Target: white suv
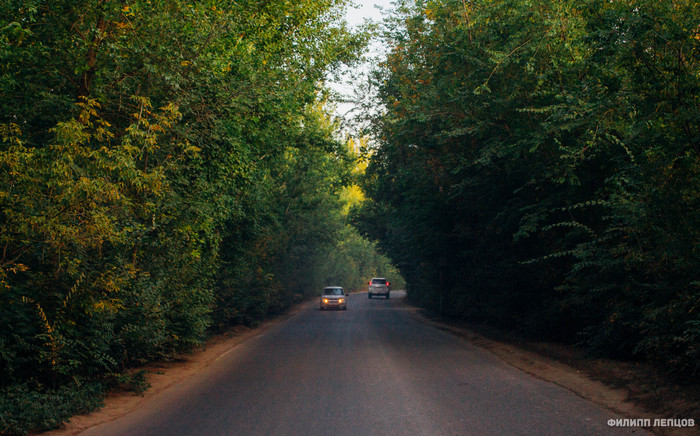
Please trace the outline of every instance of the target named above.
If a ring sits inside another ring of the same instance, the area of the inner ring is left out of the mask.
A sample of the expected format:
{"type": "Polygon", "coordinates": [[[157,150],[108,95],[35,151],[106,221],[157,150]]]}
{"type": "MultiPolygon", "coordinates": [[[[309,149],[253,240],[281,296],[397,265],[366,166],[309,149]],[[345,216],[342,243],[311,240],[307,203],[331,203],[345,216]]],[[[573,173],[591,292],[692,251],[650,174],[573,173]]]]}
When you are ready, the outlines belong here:
{"type": "Polygon", "coordinates": [[[390,299],[390,287],[389,289],[390,283],[384,278],[372,278],[369,283],[368,292],[368,298],[372,298],[374,294],[379,294],[383,295],[386,299],[390,299]]]}

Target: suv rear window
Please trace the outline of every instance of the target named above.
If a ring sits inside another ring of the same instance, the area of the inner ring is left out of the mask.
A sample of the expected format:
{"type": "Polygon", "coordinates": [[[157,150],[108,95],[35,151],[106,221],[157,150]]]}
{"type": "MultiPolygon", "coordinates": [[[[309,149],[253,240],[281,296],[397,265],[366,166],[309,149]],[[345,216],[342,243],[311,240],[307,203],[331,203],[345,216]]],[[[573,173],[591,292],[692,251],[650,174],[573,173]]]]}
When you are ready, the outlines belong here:
{"type": "Polygon", "coordinates": [[[372,279],[371,283],[374,284],[385,285],[387,280],[382,278],[382,279],[374,278],[376,279],[372,279]]]}

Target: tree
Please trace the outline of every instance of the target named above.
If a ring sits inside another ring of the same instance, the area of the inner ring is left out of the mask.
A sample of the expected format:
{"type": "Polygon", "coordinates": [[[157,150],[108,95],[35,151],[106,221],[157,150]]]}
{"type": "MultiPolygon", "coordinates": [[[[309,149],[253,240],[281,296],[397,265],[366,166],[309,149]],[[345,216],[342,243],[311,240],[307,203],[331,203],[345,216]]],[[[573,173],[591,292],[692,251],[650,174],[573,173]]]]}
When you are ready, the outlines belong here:
{"type": "Polygon", "coordinates": [[[212,322],[244,320],[231,312],[258,318],[288,305],[297,289],[286,284],[299,280],[293,266],[310,264],[305,249],[315,255],[345,225],[335,221],[316,221],[321,207],[338,203],[333,196],[343,179],[333,172],[343,167],[343,158],[321,116],[310,109],[320,101],[324,73],[357,57],[367,37],[349,31],[340,19],[345,0],[320,0],[256,2],[202,1],[11,0],[0,4],[0,276],[0,388],[3,392],[0,413],[1,432],[22,432],[54,426],[93,401],[87,399],[106,385],[119,382],[126,368],[146,361],[172,357],[202,342],[212,322]],[[251,298],[264,301],[260,308],[251,308],[246,300],[222,298],[221,285],[231,276],[264,277],[251,298]],[[316,245],[305,234],[286,226],[295,222],[311,223],[332,230],[316,245]],[[65,402],[54,414],[41,408],[42,398],[52,404],[65,402]],[[318,164],[326,165],[319,172],[299,173],[318,164]],[[309,191],[291,191],[293,182],[309,191]],[[280,189],[278,183],[289,183],[290,190],[280,189]],[[292,263],[294,250],[303,252],[292,263]],[[301,207],[282,209],[295,202],[301,207]]]}
{"type": "Polygon", "coordinates": [[[553,335],[568,342],[583,339],[591,348],[610,355],[645,357],[687,374],[697,372],[697,287],[693,271],[697,270],[698,216],[698,81],[697,14],[695,1],[579,2],[506,0],[498,1],[459,1],[401,2],[385,23],[391,52],[374,76],[384,110],[374,121],[378,146],[370,161],[364,186],[370,200],[354,217],[364,234],[376,239],[407,279],[410,298],[452,315],[490,321],[540,335],[553,335]]]}

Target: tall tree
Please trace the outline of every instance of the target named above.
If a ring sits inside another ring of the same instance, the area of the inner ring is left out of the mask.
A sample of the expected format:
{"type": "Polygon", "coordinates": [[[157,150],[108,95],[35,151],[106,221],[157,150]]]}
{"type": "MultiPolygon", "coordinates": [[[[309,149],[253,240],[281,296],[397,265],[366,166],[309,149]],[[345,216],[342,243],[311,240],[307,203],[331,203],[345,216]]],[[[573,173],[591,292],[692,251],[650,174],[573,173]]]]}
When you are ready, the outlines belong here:
{"type": "Polygon", "coordinates": [[[377,146],[369,166],[365,184],[370,200],[354,217],[365,234],[377,239],[405,275],[411,298],[450,314],[491,321],[538,334],[558,333],[560,340],[584,340],[593,348],[611,355],[646,357],[688,374],[697,372],[698,298],[698,191],[700,183],[698,160],[698,55],[697,4],[693,1],[543,1],[510,0],[464,1],[401,1],[386,22],[387,39],[392,49],[374,79],[385,111],[375,119],[377,146]]]}
{"type": "MultiPolygon", "coordinates": [[[[246,317],[261,316],[294,300],[289,282],[299,279],[284,254],[298,248],[302,253],[295,263],[309,265],[304,250],[314,253],[330,243],[335,230],[315,246],[288,224],[297,221],[316,224],[320,208],[338,201],[334,196],[345,160],[328,128],[317,128],[324,118],[308,108],[317,106],[326,72],[357,57],[367,37],[349,31],[341,19],[346,0],[267,1],[54,0],[11,0],[0,3],[0,361],[0,431],[49,427],[67,416],[43,416],[41,398],[60,398],[79,410],[96,388],[91,383],[86,395],[72,395],[94,380],[112,380],[128,366],[186,351],[202,341],[212,321],[237,319],[219,314],[244,312],[246,317]],[[217,285],[225,282],[232,267],[240,275],[256,277],[261,269],[282,287],[261,287],[255,292],[279,294],[255,310],[222,297],[217,285]],[[19,410],[17,404],[35,404],[33,411],[19,410]],[[302,203],[302,208],[281,208],[286,203],[302,203]],[[290,190],[297,183],[309,189],[303,192],[290,190]],[[299,171],[323,165],[317,173],[299,171]],[[288,183],[289,191],[280,190],[276,183],[288,183]],[[7,403],[6,398],[36,399],[7,403]],[[231,245],[255,248],[249,253],[231,245]]],[[[344,224],[325,220],[317,225],[343,228],[344,224]]]]}

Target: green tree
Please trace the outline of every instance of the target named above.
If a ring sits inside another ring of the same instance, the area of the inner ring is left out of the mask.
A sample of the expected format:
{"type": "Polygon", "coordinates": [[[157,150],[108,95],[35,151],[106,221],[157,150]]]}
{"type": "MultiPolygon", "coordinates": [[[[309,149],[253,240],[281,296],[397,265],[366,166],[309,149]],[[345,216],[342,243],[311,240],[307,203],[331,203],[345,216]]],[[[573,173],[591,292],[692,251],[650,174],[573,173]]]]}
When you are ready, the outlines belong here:
{"type": "Polygon", "coordinates": [[[697,373],[698,286],[694,271],[698,269],[698,84],[698,10],[696,1],[543,1],[514,0],[461,2],[445,1],[400,2],[384,24],[391,51],[374,78],[384,110],[375,120],[375,137],[379,144],[371,158],[364,186],[370,200],[354,217],[362,233],[376,239],[405,276],[411,298],[449,314],[495,322],[539,335],[557,334],[559,339],[584,342],[607,355],[645,357],[687,374],[697,373]]]}
{"type": "Polygon", "coordinates": [[[343,156],[315,108],[322,95],[322,80],[330,69],[355,60],[367,37],[348,31],[341,19],[345,0],[318,0],[257,2],[203,1],[10,0],[0,4],[0,301],[0,397],[22,399],[1,405],[0,432],[21,432],[54,426],[85,405],[96,405],[87,397],[98,390],[90,382],[115,383],[126,367],[187,351],[204,339],[211,324],[259,317],[287,306],[299,289],[308,296],[305,280],[311,261],[345,224],[322,215],[321,208],[340,209],[334,196],[343,181],[343,156]],[[230,277],[248,277],[256,286],[250,298],[226,298],[218,285],[230,283],[230,277]],[[53,405],[65,400],[67,407],[55,407],[56,415],[20,409],[30,404],[40,407],[42,395],[53,405]],[[310,237],[316,230],[324,236],[316,242],[310,237]]]}

